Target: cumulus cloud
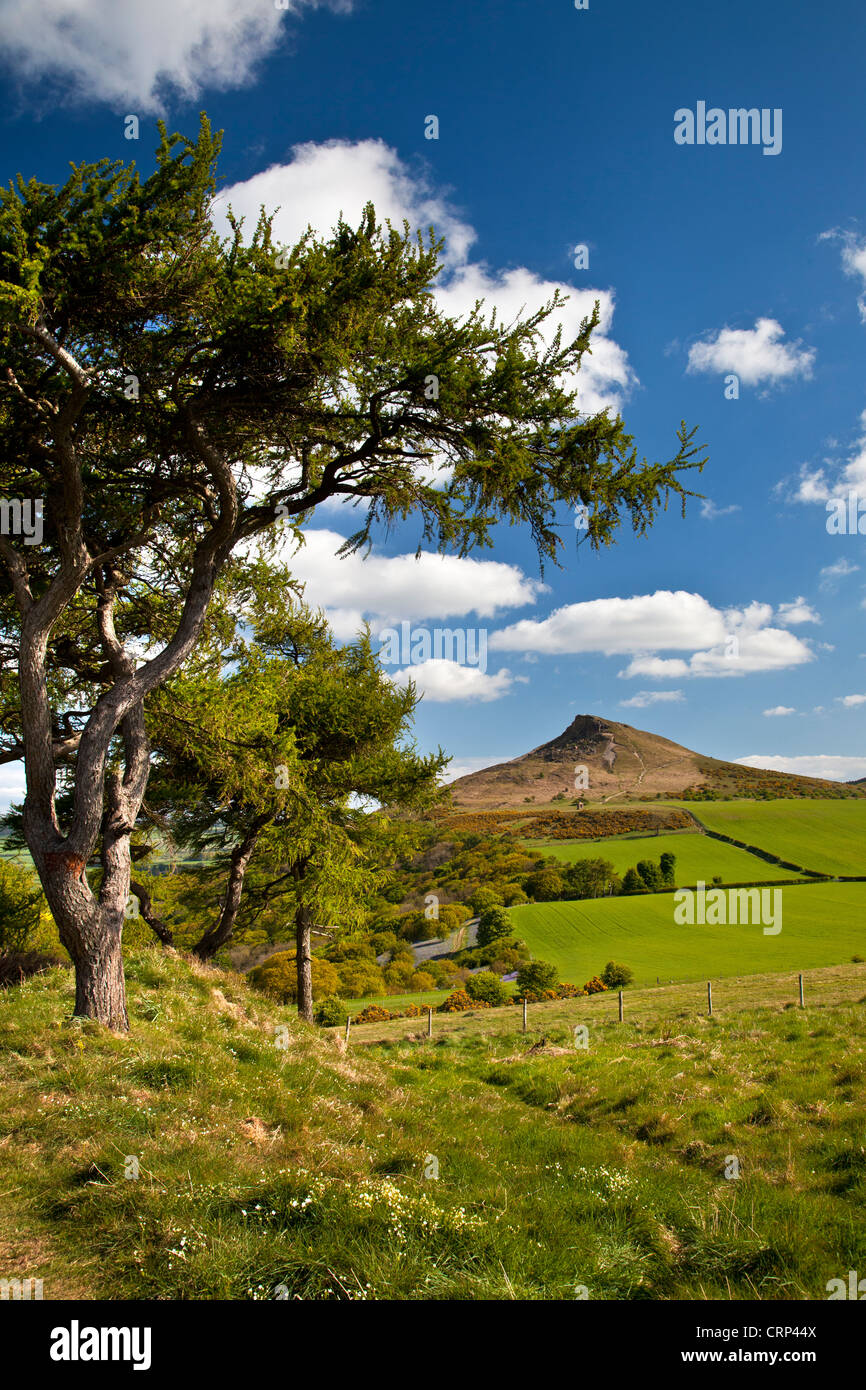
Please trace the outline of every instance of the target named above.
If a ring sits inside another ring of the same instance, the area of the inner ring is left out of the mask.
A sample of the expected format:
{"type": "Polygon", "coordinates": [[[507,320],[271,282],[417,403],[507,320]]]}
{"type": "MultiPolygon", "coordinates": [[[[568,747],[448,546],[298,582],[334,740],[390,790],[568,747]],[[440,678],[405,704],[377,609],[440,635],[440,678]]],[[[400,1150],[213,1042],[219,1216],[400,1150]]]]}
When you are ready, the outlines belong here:
{"type": "Polygon", "coordinates": [[[513,677],[507,668],[502,668],[495,674],[486,674],[476,667],[466,666],[453,661],[435,658],[398,671],[391,678],[394,684],[404,686],[413,681],[427,701],[435,703],[472,702],[489,702],[502,698],[510,689],[513,683],[513,677]]]}
{"type": "Polygon", "coordinates": [[[820,623],[821,619],[817,612],[807,603],[804,597],[800,596],[791,602],[780,605],[777,611],[777,620],[787,626],[799,625],[806,623],[820,623]]]}
{"type": "Polygon", "coordinates": [[[837,697],[838,701],[846,708],[857,707],[866,703],[866,694],[851,694],[843,697],[837,697]]]}
{"type": "Polygon", "coordinates": [[[811,374],[816,350],[804,347],[800,341],[783,343],[784,329],[775,319],[759,318],[753,329],[733,329],[725,327],[714,336],[693,344],[689,352],[687,371],[694,372],[735,373],[745,385],[776,384],[799,376],[808,378],[811,374]]]}
{"type": "Polygon", "coordinates": [[[854,494],[862,499],[866,494],[866,409],[860,415],[859,434],[846,461],[839,466],[826,460],[822,465],[803,464],[792,484],[791,479],[784,479],[777,487],[777,493],[787,496],[787,500],[807,504],[825,504],[833,499],[844,499],[854,494]]]}
{"type": "Polygon", "coordinates": [[[67,84],[72,99],[103,101],[116,108],[125,107],[139,114],[160,111],[168,95],[194,100],[204,88],[225,90],[249,83],[257,64],[281,42],[286,14],[296,15],[322,4],[339,11],[350,11],[352,0],[288,0],[281,11],[269,0],[148,0],[145,4],[123,0],[41,0],[36,14],[31,0],[5,0],[0,9],[0,43],[9,63],[24,80],[59,79],[67,84]]]}
{"type": "Polygon", "coordinates": [[[777,706],[766,709],[762,712],[765,717],[782,717],[796,713],[795,708],[782,705],[777,706]]]}
{"type": "Polygon", "coordinates": [[[305,530],[305,543],[297,549],[287,540],[278,557],[290,567],[294,578],[306,584],[305,599],[311,605],[324,608],[339,639],[350,640],[368,617],[375,628],[406,620],[421,620],[471,614],[490,619],[502,610],[534,603],[547,586],[527,576],[514,564],[425,552],[387,556],[373,552],[337,558],[336,553],[346,537],[330,529],[305,530]]]}
{"type": "Polygon", "coordinates": [[[389,219],[398,229],[406,219],[412,227],[426,231],[432,224],[446,241],[446,264],[462,266],[477,235],[443,195],[435,190],[424,173],[408,169],[395,150],[378,138],[354,142],[336,139],[319,143],[309,142],[293,146],[289,163],[275,165],[221,191],[215,207],[214,221],[218,231],[228,234],[227,209],[245,218],[248,232],[254,228],[262,206],[275,214],[273,225],[275,241],[287,247],[296,243],[309,226],[325,235],[336,225],[340,215],[351,224],[359,223],[366,203],[373,202],[379,220],[389,219]]]}
{"type": "Polygon", "coordinates": [[[591,600],[558,608],[545,619],[524,619],[490,635],[489,646],[495,650],[530,651],[547,654],[579,654],[630,655],[634,658],[620,674],[626,678],[729,677],[796,666],[814,659],[809,645],[789,631],[773,625],[773,606],[755,602],[742,609],[718,610],[699,594],[661,590],[648,595],[591,600]],[[688,659],[660,657],[663,651],[690,652],[688,659]]]}
{"type": "Polygon", "coordinates": [[[683,693],[677,689],[672,691],[641,691],[632,697],[618,702],[622,708],[645,708],[660,703],[667,703],[682,702],[684,698],[683,693]]]}
{"type": "Polygon", "coordinates": [[[274,237],[285,246],[295,243],[309,225],[324,235],[335,225],[340,212],[350,224],[357,224],[366,203],[372,200],[378,216],[400,227],[405,218],[413,229],[427,230],[432,224],[445,241],[444,272],[433,293],[441,310],[458,318],[471,311],[478,299],[484,299],[487,312],[496,309],[503,323],[540,308],[559,289],[569,299],[550,319],[544,336],[548,342],[561,326],[564,343],[576,338],[583,318],[590,315],[598,299],[601,319],[578,377],[565,383],[571,390],[579,384],[579,408],[586,415],[609,407],[617,411],[637,380],[623,349],[610,337],[616,299],[611,289],[576,288],[562,281],[546,280],[527,268],[499,270],[469,258],[476,231],[424,173],[407,165],[384,141],[372,139],[355,142],[336,140],[294,146],[289,162],[275,165],[222,191],[215,212],[216,228],[227,233],[226,212],[229,206],[253,228],[263,205],[270,211],[279,208],[274,220],[274,237]]]}
{"type": "Polygon", "coordinates": [[[866,776],[866,757],[842,755],[804,755],[794,756],[764,755],[750,755],[734,760],[741,765],[771,771],[786,772],[804,776],[840,781],[854,780],[866,776]]]}

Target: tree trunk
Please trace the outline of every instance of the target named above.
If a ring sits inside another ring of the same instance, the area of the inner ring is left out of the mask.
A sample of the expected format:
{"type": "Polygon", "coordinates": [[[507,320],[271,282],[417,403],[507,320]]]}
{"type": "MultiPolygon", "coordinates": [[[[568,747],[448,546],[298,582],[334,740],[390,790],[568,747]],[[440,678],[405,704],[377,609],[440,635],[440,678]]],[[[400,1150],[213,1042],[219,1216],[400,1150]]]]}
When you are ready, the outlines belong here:
{"type": "Polygon", "coordinates": [[[129,1022],[126,1000],[121,938],[122,929],[113,928],[101,930],[93,948],[75,960],[76,980],[76,995],[74,1015],[95,1020],[117,1031],[129,1031],[129,1022]]]}
{"type": "Polygon", "coordinates": [[[200,939],[192,949],[194,954],[202,960],[211,959],[221,947],[231,939],[241,903],[245,874],[262,829],[269,822],[269,817],[263,815],[256,820],[244,839],[233,851],[231,856],[229,876],[224,903],[218,921],[200,939]]]}
{"type": "Polygon", "coordinates": [[[312,974],[311,967],[311,918],[305,906],[301,904],[297,908],[295,920],[296,930],[296,957],[298,988],[298,1015],[308,1023],[313,1023],[312,974]]]}

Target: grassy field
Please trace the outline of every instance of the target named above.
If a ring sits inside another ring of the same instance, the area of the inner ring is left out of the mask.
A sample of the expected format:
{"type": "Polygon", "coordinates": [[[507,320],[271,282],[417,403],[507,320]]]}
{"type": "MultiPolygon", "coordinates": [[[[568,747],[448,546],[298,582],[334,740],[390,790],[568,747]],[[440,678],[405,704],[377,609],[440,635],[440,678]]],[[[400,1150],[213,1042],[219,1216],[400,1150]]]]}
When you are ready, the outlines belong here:
{"type": "Polygon", "coordinates": [[[593,841],[525,841],[527,848],[541,849],[546,856],[552,856],[570,864],[584,858],[604,858],[613,864],[616,872],[621,876],[641,859],[649,859],[657,863],[662,853],[670,852],[676,856],[676,879],[678,886],[692,886],[701,878],[708,883],[718,874],[726,884],[798,877],[790,871],[771,864],[747,852],[696,832],[642,837],[615,837],[593,841]]]}
{"type": "Polygon", "coordinates": [[[525,905],[510,909],[516,935],[525,940],[533,956],[556,963],[562,978],[581,985],[613,958],[632,967],[637,985],[668,979],[705,979],[746,973],[804,969],[847,962],[855,954],[866,955],[866,884],[808,883],[765,891],[782,893],[782,930],[777,936],[764,936],[761,926],[684,926],[673,922],[674,902],[672,894],[525,905]]]}
{"type": "Polygon", "coordinates": [[[747,1012],[729,1006],[711,1021],[677,1005],[676,992],[651,991],[623,1026],[611,1018],[609,998],[573,1001],[589,1021],[589,1047],[577,1049],[561,1004],[533,1009],[531,1037],[515,1034],[516,1008],[484,1016],[440,1023],[478,1030],[423,1040],[391,1037],[343,1051],[338,1039],[300,1026],[233,977],[148,948],[128,958],[133,1033],[127,1038],[70,1019],[71,973],[59,969],[6,992],[0,1005],[0,1062],[4,1099],[0,1168],[0,1264],[5,1276],[44,1278],[44,1298],[435,1300],[826,1299],[826,1281],[866,1267],[866,1008],[866,969],[851,966],[810,981],[816,1002],[802,1012],[777,1001],[770,981],[747,1012]],[[726,1179],[735,1157],[740,1177],[726,1179]],[[124,1176],[136,1158],[138,1179],[124,1176]]]}
{"type": "Polygon", "coordinates": [[[866,874],[866,800],[837,801],[779,800],[768,802],[710,802],[689,804],[688,809],[708,828],[768,851],[803,867],[819,872],[855,875],[866,874]]]}

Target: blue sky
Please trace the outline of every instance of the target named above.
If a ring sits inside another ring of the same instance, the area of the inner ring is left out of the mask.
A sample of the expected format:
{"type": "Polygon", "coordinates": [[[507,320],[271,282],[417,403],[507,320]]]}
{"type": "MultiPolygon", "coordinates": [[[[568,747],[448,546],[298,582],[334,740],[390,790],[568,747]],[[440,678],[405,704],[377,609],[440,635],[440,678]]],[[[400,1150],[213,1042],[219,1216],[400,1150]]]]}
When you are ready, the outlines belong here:
{"type": "Polygon", "coordinates": [[[72,158],[133,157],[149,168],[156,116],[193,133],[202,107],[225,133],[222,172],[234,206],[254,214],[260,200],[283,207],[276,228],[286,242],[309,221],[325,229],[341,208],[351,219],[370,196],[381,213],[437,225],[448,238],[442,303],[458,311],[480,294],[507,309],[536,304],[555,283],[571,289],[566,328],[600,297],[604,326],[581,391],[585,407],[619,407],[642,452],[667,457],[680,419],[699,425],[711,459],[697,486],[711,501],[665,515],[642,542],[625,530],[616,546],[598,556],[577,546],[573,516],[563,514],[564,567],[540,578],[529,537],[502,527],[494,549],[469,560],[410,559],[418,534],[408,525],[377,546],[365,566],[333,560],[334,545],[354,527],[338,506],[318,513],[297,568],[344,637],[365,616],[375,625],[483,629],[487,634],[486,671],[434,660],[411,668],[426,694],[416,721],[421,745],[444,744],[462,771],[516,755],[560,732],[576,713],[593,712],[649,729],[715,756],[842,778],[866,775],[866,568],[861,535],[827,533],[831,498],[866,495],[866,109],[861,96],[866,15],[857,0],[797,8],[776,0],[734,0],[722,7],[598,0],[578,11],[571,0],[440,0],[436,5],[382,0],[276,8],[269,0],[154,0],[144,6],[110,0],[53,0],[36,19],[26,0],[0,0],[0,45],[8,54],[2,127],[4,172],[61,181],[72,158]],[[708,108],[781,111],[781,150],[766,155],[761,144],[677,144],[675,112],[708,108]],[[140,141],[124,140],[124,115],[140,116],[140,141]],[[439,139],[424,139],[429,115],[439,119],[439,139]],[[725,399],[729,376],[738,377],[738,399],[725,399]],[[588,268],[573,263],[580,244],[588,247],[588,268]]]}

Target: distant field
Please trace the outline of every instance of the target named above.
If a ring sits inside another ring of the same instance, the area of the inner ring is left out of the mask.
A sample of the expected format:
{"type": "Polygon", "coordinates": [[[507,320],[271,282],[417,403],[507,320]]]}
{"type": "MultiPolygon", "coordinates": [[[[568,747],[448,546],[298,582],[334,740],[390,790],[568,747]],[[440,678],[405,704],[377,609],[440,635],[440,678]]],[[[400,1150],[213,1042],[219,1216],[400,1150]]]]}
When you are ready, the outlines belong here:
{"type": "Polygon", "coordinates": [[[698,819],[710,829],[759,847],[806,868],[828,873],[866,874],[866,800],[836,801],[786,800],[770,802],[712,802],[692,804],[688,807],[698,819]]]}
{"type": "Polygon", "coordinates": [[[814,884],[771,890],[782,892],[782,930],[778,936],[764,936],[761,926],[680,926],[673,921],[674,902],[671,894],[525,905],[510,909],[516,935],[525,940],[534,957],[555,962],[563,979],[582,984],[613,958],[632,967],[637,985],[650,985],[656,981],[702,979],[732,975],[812,968],[847,963],[855,954],[866,956],[866,884],[814,884]]]}
{"type": "Polygon", "coordinates": [[[690,886],[702,879],[709,883],[716,874],[726,883],[736,883],[798,877],[790,871],[768,863],[747,852],[696,832],[635,838],[615,837],[594,841],[526,841],[526,845],[569,863],[586,858],[603,858],[611,862],[619,876],[644,858],[658,862],[661,853],[670,852],[676,856],[676,881],[678,885],[690,886]]]}
{"type": "Polygon", "coordinates": [[[347,999],[342,1001],[351,1015],[360,1012],[366,1007],[375,1004],[390,1010],[405,1010],[410,1004],[437,1005],[449,996],[450,988],[431,991],[389,995],[368,996],[356,999],[347,999]]]}

